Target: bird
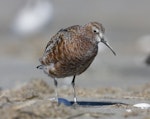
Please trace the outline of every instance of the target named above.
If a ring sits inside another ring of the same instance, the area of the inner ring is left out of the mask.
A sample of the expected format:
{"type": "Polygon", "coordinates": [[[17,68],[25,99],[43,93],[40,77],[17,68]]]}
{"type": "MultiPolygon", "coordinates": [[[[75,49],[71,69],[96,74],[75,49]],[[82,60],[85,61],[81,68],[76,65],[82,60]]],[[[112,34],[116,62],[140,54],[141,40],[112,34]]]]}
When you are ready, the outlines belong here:
{"type": "Polygon", "coordinates": [[[98,22],[90,22],[86,24],[82,26],[83,25],[74,25],[67,28],[61,29],[51,38],[46,47],[42,57],[39,60],[41,64],[36,68],[41,69],[49,76],[54,80],[56,99],[58,102],[58,98],[57,85],[58,87],[57,79],[59,78],[63,78],[73,76],[71,84],[73,88],[74,104],[77,104],[77,100],[75,84],[75,77],[83,73],[91,64],[95,58],[98,52],[98,44],[101,42],[105,44],[112,52],[115,56],[116,54],[114,51],[108,43],[104,38],[105,29],[104,28],[102,24],[98,22]]]}
{"type": "Polygon", "coordinates": [[[50,0],[28,0],[24,2],[24,3],[19,10],[18,14],[14,17],[14,19],[12,23],[12,27],[11,29],[13,32],[14,33],[20,36],[25,36],[36,35],[36,34],[41,32],[45,27],[46,26],[52,22],[53,16],[53,5],[50,0]]]}

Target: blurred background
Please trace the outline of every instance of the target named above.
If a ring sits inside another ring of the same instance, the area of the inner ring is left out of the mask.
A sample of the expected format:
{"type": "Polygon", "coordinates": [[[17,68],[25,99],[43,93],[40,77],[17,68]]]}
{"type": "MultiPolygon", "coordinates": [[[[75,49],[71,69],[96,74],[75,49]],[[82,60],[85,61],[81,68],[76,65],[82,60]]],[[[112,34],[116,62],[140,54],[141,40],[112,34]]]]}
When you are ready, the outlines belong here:
{"type": "MultiPolygon", "coordinates": [[[[147,58],[150,54],[150,13],[149,15],[150,7],[150,0],[114,0],[110,1],[104,0],[12,0],[1,0],[0,3],[0,88],[5,89],[17,87],[31,80],[36,79],[43,79],[53,85],[53,81],[40,70],[36,69],[36,66],[40,64],[38,60],[42,55],[44,50],[47,43],[50,39],[59,29],[67,27],[73,25],[83,25],[91,21],[96,21],[102,23],[106,30],[106,37],[110,44],[113,48],[117,54],[117,56],[114,56],[111,51],[102,44],[100,44],[99,52],[93,63],[88,70],[79,76],[77,78],[76,82],[79,87],[88,87],[113,86],[125,88],[129,86],[142,84],[150,82],[150,67],[146,62],[147,58]]],[[[67,78],[63,80],[60,79],[60,84],[66,85],[70,84],[70,78],[67,78]]]]}

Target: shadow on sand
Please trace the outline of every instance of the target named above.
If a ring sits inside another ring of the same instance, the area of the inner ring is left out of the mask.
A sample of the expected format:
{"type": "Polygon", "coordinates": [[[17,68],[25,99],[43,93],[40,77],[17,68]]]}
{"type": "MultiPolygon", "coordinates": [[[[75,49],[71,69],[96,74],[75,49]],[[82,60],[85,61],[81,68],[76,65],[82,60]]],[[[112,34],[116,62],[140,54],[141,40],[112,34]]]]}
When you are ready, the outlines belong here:
{"type": "MultiPolygon", "coordinates": [[[[79,101],[76,103],[80,106],[107,106],[119,104],[127,105],[127,104],[119,102],[115,102],[105,101],[79,101]]],[[[63,98],[59,98],[58,101],[59,99],[59,103],[62,103],[67,106],[71,106],[75,103],[73,101],[69,101],[63,98]]]]}

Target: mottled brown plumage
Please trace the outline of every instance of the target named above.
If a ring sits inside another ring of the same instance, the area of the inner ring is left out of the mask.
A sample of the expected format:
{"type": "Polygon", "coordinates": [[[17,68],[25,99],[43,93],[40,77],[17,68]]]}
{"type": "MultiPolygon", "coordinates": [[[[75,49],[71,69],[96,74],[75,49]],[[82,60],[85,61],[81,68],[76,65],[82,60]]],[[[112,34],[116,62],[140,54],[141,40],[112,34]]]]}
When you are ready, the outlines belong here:
{"type": "Polygon", "coordinates": [[[54,35],[48,43],[45,50],[43,55],[40,59],[41,65],[37,67],[43,69],[44,72],[54,79],[55,86],[57,86],[57,83],[56,78],[62,78],[70,76],[74,76],[72,83],[74,90],[74,100],[76,103],[75,86],[75,76],[80,74],[84,72],[90,65],[94,59],[97,54],[98,50],[98,42],[102,42],[110,48],[113,52],[115,55],[115,53],[104,39],[103,35],[104,33],[104,28],[101,23],[95,22],[91,22],[83,26],[81,26],[77,25],[69,27],[65,29],[60,29],[62,30],[58,31],[56,35],[54,35]]]}

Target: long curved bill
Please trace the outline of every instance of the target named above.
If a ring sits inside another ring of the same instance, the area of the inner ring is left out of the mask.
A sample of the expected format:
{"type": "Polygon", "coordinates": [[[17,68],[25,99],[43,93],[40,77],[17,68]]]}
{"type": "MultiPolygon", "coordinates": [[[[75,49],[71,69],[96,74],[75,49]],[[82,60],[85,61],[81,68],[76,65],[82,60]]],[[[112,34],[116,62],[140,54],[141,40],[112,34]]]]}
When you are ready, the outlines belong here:
{"type": "Polygon", "coordinates": [[[113,53],[115,55],[116,57],[116,55],[115,51],[111,48],[107,41],[104,40],[104,38],[101,38],[101,42],[105,44],[113,53]]]}

